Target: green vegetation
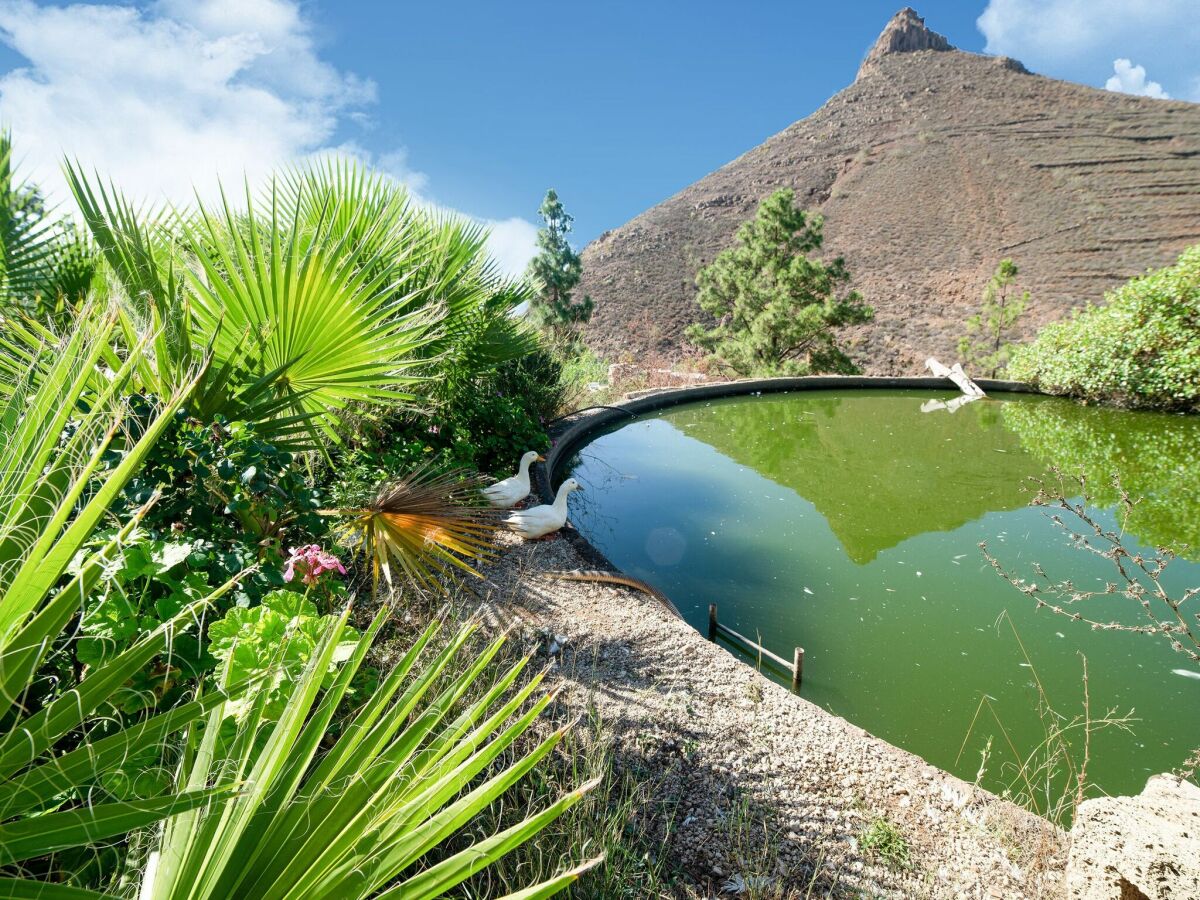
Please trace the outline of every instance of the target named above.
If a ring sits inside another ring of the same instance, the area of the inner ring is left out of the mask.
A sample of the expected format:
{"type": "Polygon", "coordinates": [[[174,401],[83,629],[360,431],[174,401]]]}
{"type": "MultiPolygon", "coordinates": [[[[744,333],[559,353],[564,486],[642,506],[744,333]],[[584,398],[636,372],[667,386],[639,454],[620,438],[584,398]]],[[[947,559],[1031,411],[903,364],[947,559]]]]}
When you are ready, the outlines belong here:
{"type": "Polygon", "coordinates": [[[58,317],[86,294],[95,272],[91,249],[67,218],[52,215],[38,187],[19,180],[14,170],[13,149],[10,132],[3,130],[0,134],[0,303],[46,318],[58,317]]]}
{"type": "Polygon", "coordinates": [[[0,517],[0,665],[4,723],[0,743],[0,893],[15,896],[8,873],[39,870],[40,860],[87,844],[102,842],[229,795],[227,786],[194,785],[146,797],[124,796],[126,785],[144,786],[125,768],[189,726],[226,698],[218,691],[159,713],[126,721],[111,712],[125,707],[131,681],[169,648],[174,637],[194,628],[202,609],[228,590],[228,583],[180,609],[161,624],[138,635],[124,650],[76,669],[65,685],[55,684],[63,667],[57,657],[62,634],[101,581],[123,538],[139,525],[137,516],[121,525],[116,535],[96,551],[84,554],[71,574],[70,564],[186,398],[188,385],[164,401],[136,440],[118,430],[127,408],[123,394],[144,351],[135,347],[110,381],[96,367],[115,332],[112,318],[89,307],[82,309],[70,334],[55,342],[35,340],[33,330],[6,332],[12,356],[30,364],[27,377],[5,386],[6,397],[0,412],[0,495],[6,499],[0,517]]]}
{"type": "Polygon", "coordinates": [[[823,219],[794,205],[794,191],[783,188],[761,202],[756,217],[739,227],[736,245],[725,250],[697,274],[698,303],[717,323],[712,327],[693,325],[687,331],[688,340],[712,354],[715,361],[740,376],[774,376],[857,372],[855,365],[837,343],[835,328],[869,321],[874,313],[854,291],[838,295],[851,278],[841,257],[825,264],[806,255],[820,249],[823,241],[823,219]]]}
{"type": "Polygon", "coordinates": [[[1012,377],[1036,383],[1044,391],[1124,406],[1193,411],[1200,409],[1200,245],[1184,251],[1175,264],[1134,279],[1107,295],[1105,304],[1074,313],[1068,320],[1047,325],[1033,343],[1015,352],[1008,371],[1012,377]]]}
{"type": "MultiPolygon", "coordinates": [[[[499,276],[484,250],[485,231],[414,208],[398,186],[350,163],[329,163],[283,173],[261,190],[191,210],[142,215],[115,190],[70,164],[66,171],[89,237],[48,215],[36,189],[15,180],[7,138],[0,142],[0,499],[0,895],[70,897],[440,896],[521,847],[584,798],[593,781],[560,782],[525,814],[485,832],[474,824],[551,756],[566,729],[532,735],[550,698],[523,656],[497,664],[504,637],[482,644],[471,621],[443,638],[443,617],[405,629],[390,612],[400,603],[425,616],[423,600],[488,553],[497,520],[477,505],[477,477],[455,466],[505,465],[545,435],[538,418],[556,414],[563,395],[562,362],[511,312],[533,296],[527,284],[499,276]],[[384,628],[404,628],[378,666],[371,655],[384,628]]],[[[514,897],[548,897],[575,881],[590,863],[574,862],[514,879],[514,897]]]]}
{"type": "MultiPolygon", "coordinates": [[[[543,810],[423,869],[409,868],[513,786],[559,743],[564,732],[560,729],[499,771],[488,771],[490,764],[525,732],[553,697],[549,693],[528,705],[542,678],[538,675],[513,689],[527,658],[508,668],[477,700],[458,706],[505,640],[502,635],[475,658],[456,666],[454,661],[473,629],[468,625],[425,665],[416,663],[440,624],[434,621],[380,683],[368,701],[342,723],[340,734],[329,733],[332,720],[387,612],[381,610],[362,639],[348,645],[346,661],[330,687],[322,693],[320,685],[343,642],[349,608],[323,628],[314,655],[297,680],[283,683],[283,712],[277,721],[267,721],[261,699],[248,704],[235,719],[236,728],[225,729],[227,707],[211,710],[204,732],[190,736],[179,780],[186,785],[246,785],[229,798],[170,819],[144,881],[152,898],[313,896],[436,898],[528,839],[578,802],[591,785],[577,787],[543,810]]],[[[577,879],[575,870],[553,875],[542,883],[545,897],[577,879]]]]}
{"type": "Polygon", "coordinates": [[[1030,296],[1028,291],[1010,295],[1010,290],[1019,271],[1012,259],[1002,259],[985,288],[980,312],[967,319],[967,333],[959,340],[958,351],[962,361],[974,370],[987,373],[987,377],[997,378],[1008,364],[1012,346],[1004,338],[1024,311],[1030,296]]]}
{"type": "Polygon", "coordinates": [[[1112,407],[1075,404],[1065,406],[1055,403],[1004,403],[1000,408],[1005,428],[1018,437],[1020,448],[1049,468],[1085,477],[1090,497],[1098,508],[1118,507],[1122,491],[1113,482],[1118,476],[1125,491],[1141,499],[1124,513],[1123,526],[1147,547],[1171,547],[1181,556],[1195,560],[1200,554],[1200,505],[1196,501],[1196,484],[1200,482],[1200,418],[1192,416],[1130,415],[1112,407]]]}
{"type": "MultiPolygon", "coordinates": [[[[519,821],[546,805],[546,797],[558,797],[579,785],[602,779],[604,790],[590,792],[574,808],[543,831],[528,854],[510,856],[485,869],[464,886],[465,897],[486,898],[507,894],[531,880],[543,880],[561,869],[564,863],[604,855],[605,864],[573,887],[570,896],[579,900],[640,900],[681,896],[666,863],[663,843],[669,839],[678,801],[653,798],[663,792],[651,767],[626,757],[623,768],[617,765],[613,746],[593,709],[585,721],[564,736],[556,750],[506,797],[507,803],[493,805],[445,849],[448,853],[519,821]],[[653,831],[659,826],[667,832],[660,836],[653,831]]],[[[527,741],[537,741],[537,736],[527,735],[527,741]]]]}
{"type": "Polygon", "coordinates": [[[528,316],[535,325],[558,336],[570,334],[576,325],[587,322],[593,310],[593,302],[588,295],[577,301],[573,300],[572,293],[581,278],[582,268],[580,257],[570,246],[567,237],[572,228],[573,219],[565,210],[555,191],[551,189],[547,193],[539,210],[544,226],[538,233],[537,241],[539,252],[529,264],[528,274],[539,286],[538,294],[531,300],[528,316]]]}
{"type": "Polygon", "coordinates": [[[909,844],[898,826],[885,817],[879,816],[872,820],[859,836],[859,841],[863,850],[874,854],[891,866],[903,869],[910,868],[911,861],[909,844]]]}

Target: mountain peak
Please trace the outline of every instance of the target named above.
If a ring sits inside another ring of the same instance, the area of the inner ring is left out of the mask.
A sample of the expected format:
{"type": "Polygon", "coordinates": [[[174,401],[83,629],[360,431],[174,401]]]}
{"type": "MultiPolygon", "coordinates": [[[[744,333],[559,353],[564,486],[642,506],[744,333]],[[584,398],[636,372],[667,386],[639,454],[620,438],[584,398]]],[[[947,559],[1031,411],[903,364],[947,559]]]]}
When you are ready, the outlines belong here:
{"type": "Polygon", "coordinates": [[[859,74],[886,55],[928,50],[937,51],[946,51],[955,49],[944,36],[929,29],[922,18],[910,7],[905,7],[895,14],[885,27],[863,62],[859,74]]]}

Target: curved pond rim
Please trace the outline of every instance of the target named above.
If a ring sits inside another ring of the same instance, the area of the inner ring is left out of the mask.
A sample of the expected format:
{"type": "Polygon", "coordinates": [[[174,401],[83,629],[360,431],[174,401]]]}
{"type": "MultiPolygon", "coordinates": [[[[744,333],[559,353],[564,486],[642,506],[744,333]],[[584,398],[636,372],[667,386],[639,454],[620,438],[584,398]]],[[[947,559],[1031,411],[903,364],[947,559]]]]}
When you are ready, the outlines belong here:
{"type": "MultiPolygon", "coordinates": [[[[554,444],[547,454],[545,463],[534,467],[534,482],[537,491],[545,503],[553,502],[559,469],[575,449],[589,441],[596,432],[617,421],[632,420],[645,413],[701,401],[751,395],[834,389],[917,389],[959,391],[958,387],[949,379],[931,376],[912,376],[819,375],[814,376],[750,379],[663,390],[640,397],[609,405],[584,408],[582,417],[549,430],[554,444]]],[[[627,575],[569,523],[561,532],[589,566],[623,575],[627,575]]],[[[987,393],[1007,393],[1046,394],[1033,385],[1024,382],[990,379],[975,379],[975,383],[987,393]]]]}
{"type": "MultiPolygon", "coordinates": [[[[558,471],[574,450],[589,440],[594,433],[612,423],[675,406],[701,401],[751,395],[834,389],[918,389],[959,391],[949,379],[930,376],[859,376],[820,375],[815,376],[750,379],[665,390],[607,406],[593,407],[597,411],[567,424],[561,431],[551,429],[554,445],[548,453],[544,465],[535,468],[535,481],[539,495],[548,503],[553,500],[558,471]]],[[[1034,386],[1023,382],[977,378],[975,382],[986,393],[1009,393],[1046,394],[1034,386]]],[[[586,545],[585,557],[594,562],[601,562],[614,571],[619,571],[573,527],[570,532],[581,550],[586,545]]]]}
{"type": "MultiPolygon", "coordinates": [[[[670,416],[707,415],[698,409],[710,402],[715,406],[723,406],[720,401],[774,394],[772,404],[785,402],[783,395],[794,393],[800,406],[817,401],[818,392],[842,393],[848,402],[868,404],[864,408],[875,409],[867,398],[874,392],[881,397],[900,397],[904,391],[940,392],[945,398],[960,392],[948,379],[932,377],[876,376],[811,376],[807,377],[762,379],[692,386],[655,392],[606,406],[580,410],[547,430],[554,442],[545,455],[547,460],[534,468],[535,493],[550,500],[560,480],[566,476],[582,448],[605,435],[617,432],[626,424],[632,425],[663,414],[670,416]],[[698,411],[676,413],[676,409],[691,405],[698,411]],[[861,399],[850,401],[857,393],[861,399]]],[[[860,716],[854,713],[867,708],[853,703],[837,704],[821,701],[818,695],[822,686],[819,677],[813,683],[818,694],[800,689],[798,696],[816,705],[833,718],[850,723],[902,752],[926,761],[935,768],[970,782],[971,778],[959,772],[957,760],[950,764],[960,733],[946,758],[930,749],[932,738],[889,728],[891,723],[887,716],[860,716]]],[[[576,510],[583,532],[571,521],[560,532],[579,556],[580,569],[596,569],[624,575],[623,565],[629,561],[640,574],[638,558],[627,557],[617,543],[610,552],[603,535],[597,532],[598,542],[594,545],[590,537],[592,524],[585,509],[576,510]],[[618,565],[608,558],[608,551],[623,564],[618,565]]],[[[996,400],[994,407],[1003,407],[1027,397],[1026,403],[1037,406],[1054,395],[1024,382],[979,379],[978,385],[996,400]]],[[[681,619],[695,639],[709,642],[703,627],[701,606],[688,603],[696,598],[683,581],[677,586],[683,593],[671,598],[671,589],[656,583],[655,588],[687,610],[687,619],[681,619]]],[[[741,646],[717,640],[734,658],[744,663],[754,655],[741,646]]],[[[659,456],[658,468],[669,481],[673,478],[672,458],[659,456]]],[[[782,670],[776,674],[759,674],[786,690],[787,682],[779,677],[788,674],[782,670]]],[[[869,436],[874,426],[869,418],[859,423],[861,433],[869,436]]],[[[785,644],[805,645],[802,635],[789,637],[785,644]]],[[[1137,793],[1137,789],[1123,788],[1112,793],[1137,793]]],[[[1074,401],[1069,406],[1084,407],[1091,405],[1074,401]]],[[[647,449],[635,441],[635,449],[641,452],[647,449]]],[[[990,785],[984,785],[983,790],[995,791],[990,785]]]]}

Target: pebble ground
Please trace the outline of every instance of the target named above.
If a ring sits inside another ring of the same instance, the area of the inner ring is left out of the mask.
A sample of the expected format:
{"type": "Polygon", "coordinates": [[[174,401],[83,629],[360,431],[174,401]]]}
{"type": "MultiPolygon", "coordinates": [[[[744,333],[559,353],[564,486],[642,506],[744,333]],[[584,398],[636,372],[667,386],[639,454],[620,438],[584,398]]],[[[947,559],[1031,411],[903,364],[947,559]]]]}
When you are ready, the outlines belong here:
{"type": "Polygon", "coordinates": [[[672,812],[641,824],[650,839],[692,883],[690,896],[799,896],[1023,898],[1058,895],[1068,842],[1065,834],[1046,821],[938,769],[804,700],[715,645],[642,592],[612,585],[555,581],[543,573],[590,567],[563,533],[551,539],[526,543],[505,535],[501,556],[486,569],[488,610],[498,625],[518,620],[528,634],[542,632],[562,644],[553,678],[563,685],[562,703],[582,713],[595,709],[612,737],[616,764],[647,775],[660,807],[672,812]],[[863,846],[875,823],[875,833],[896,836],[891,853],[863,846]]]}

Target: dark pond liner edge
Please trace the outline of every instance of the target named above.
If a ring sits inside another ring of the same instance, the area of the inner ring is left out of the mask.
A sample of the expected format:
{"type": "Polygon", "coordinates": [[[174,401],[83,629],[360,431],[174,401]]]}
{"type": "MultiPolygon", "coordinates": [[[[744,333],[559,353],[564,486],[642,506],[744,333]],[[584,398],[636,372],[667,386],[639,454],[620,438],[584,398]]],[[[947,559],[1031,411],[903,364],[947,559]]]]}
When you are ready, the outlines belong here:
{"type": "MultiPolygon", "coordinates": [[[[686,403],[740,396],[828,389],[922,389],[959,391],[949,379],[927,376],[822,376],[753,379],[664,390],[608,406],[588,408],[569,415],[547,430],[553,444],[544,463],[534,468],[534,485],[543,502],[552,503],[560,469],[575,449],[588,441],[594,433],[613,423],[686,403]]],[[[560,532],[589,567],[618,574],[626,575],[569,523],[560,532]]],[[[976,383],[986,392],[1043,394],[1035,386],[1022,382],[977,378],[976,383]]]]}

